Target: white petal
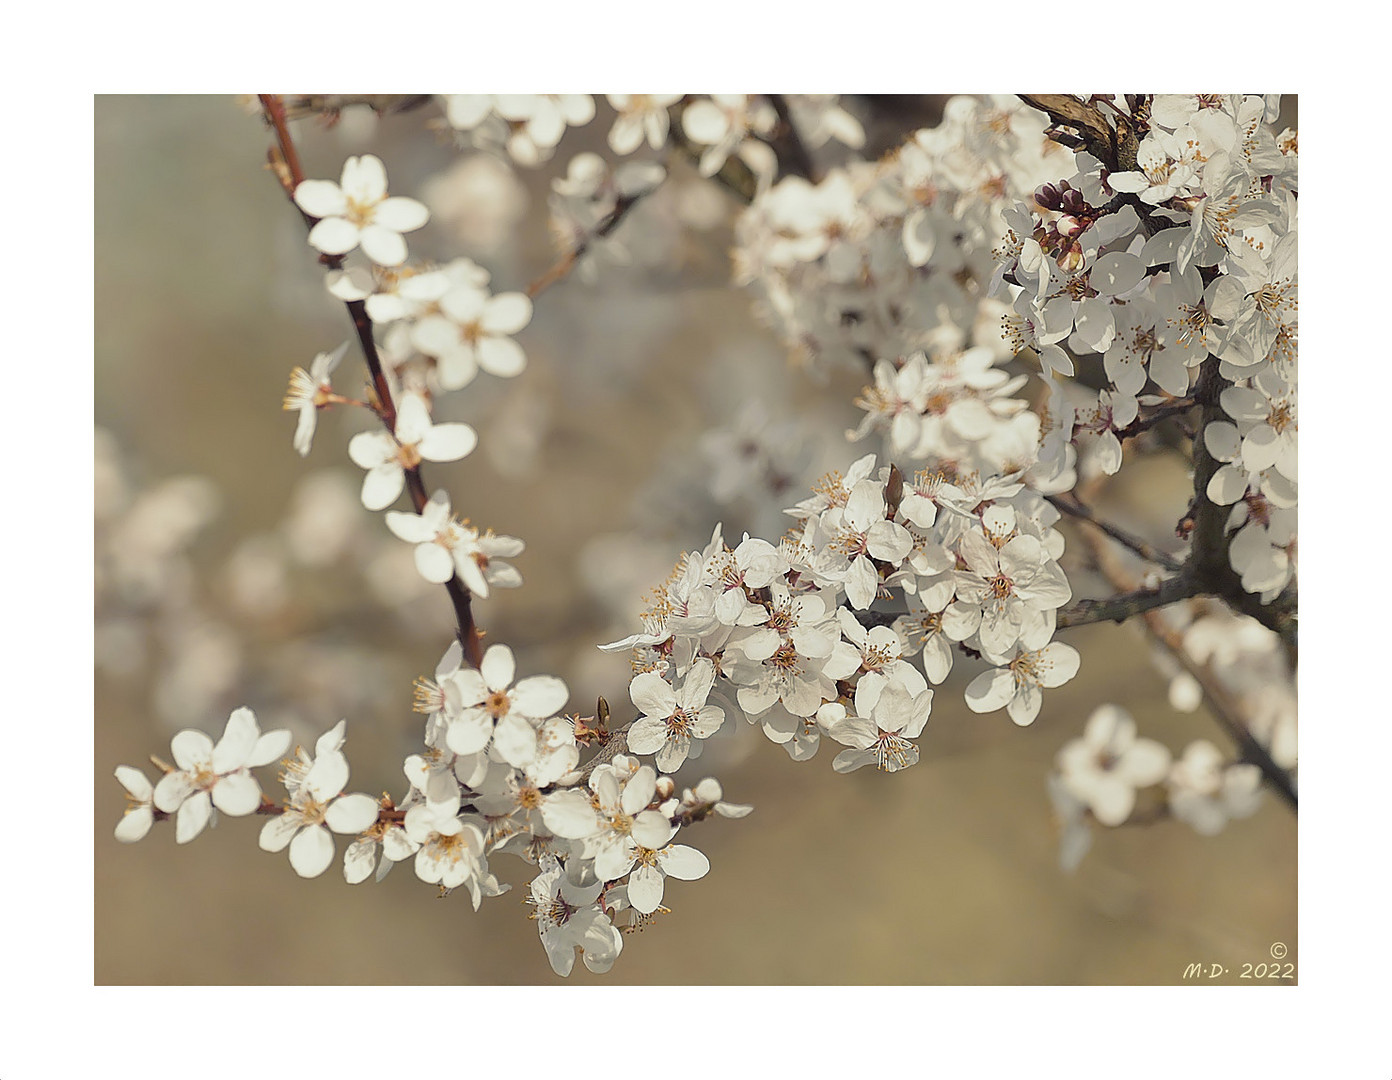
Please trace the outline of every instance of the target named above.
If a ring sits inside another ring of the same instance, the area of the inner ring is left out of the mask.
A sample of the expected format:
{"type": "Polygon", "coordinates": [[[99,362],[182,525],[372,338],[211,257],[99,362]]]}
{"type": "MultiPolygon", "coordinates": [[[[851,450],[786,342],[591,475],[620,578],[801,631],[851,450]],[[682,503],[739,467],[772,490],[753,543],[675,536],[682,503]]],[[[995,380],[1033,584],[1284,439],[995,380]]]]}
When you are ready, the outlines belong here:
{"type": "Polygon", "coordinates": [[[438,530],[421,515],[411,512],[388,511],[384,516],[385,523],[391,532],[399,538],[405,541],[418,544],[434,540],[438,530]]]}
{"type": "Polygon", "coordinates": [[[423,458],[436,462],[446,462],[458,460],[470,454],[477,444],[477,434],[470,425],[462,423],[445,423],[433,426],[427,434],[419,441],[418,450],[423,458]]]}
{"type": "Polygon", "coordinates": [[[524,716],[538,720],[550,717],[564,706],[569,696],[569,691],[564,681],[557,677],[541,675],[528,677],[520,681],[513,691],[511,698],[514,710],[524,716]]]}
{"type": "Polygon", "coordinates": [[[304,825],[303,819],[296,815],[283,814],[267,821],[260,832],[258,839],[259,847],[264,851],[273,853],[281,851],[287,846],[304,825]]]}
{"type": "Polygon", "coordinates": [[[446,744],[451,751],[461,755],[475,753],[485,748],[493,734],[493,721],[483,710],[474,710],[450,722],[446,730],[446,744]]]}
{"type": "Polygon", "coordinates": [[[488,688],[495,691],[506,689],[511,683],[515,675],[515,658],[510,648],[502,644],[489,646],[481,662],[479,674],[488,688]]]}
{"type": "Polygon", "coordinates": [[[181,844],[189,842],[201,833],[211,816],[211,802],[206,792],[199,791],[181,804],[176,819],[176,841],[181,844]]]}
{"type": "Polygon", "coordinates": [[[261,792],[258,781],[251,773],[243,771],[222,777],[212,789],[212,801],[217,809],[230,816],[245,816],[254,812],[261,802],[261,792]]]}
{"type": "Polygon", "coordinates": [[[355,842],[345,851],[344,864],[344,878],[350,884],[358,884],[365,880],[372,874],[376,864],[375,841],[364,839],[355,842]]]}
{"type": "Polygon", "coordinates": [[[1218,469],[1211,479],[1205,492],[1209,500],[1218,505],[1230,505],[1236,503],[1246,493],[1248,486],[1247,472],[1230,465],[1224,465],[1218,469]]]}
{"type": "Polygon", "coordinates": [[[305,776],[304,785],[317,801],[323,802],[338,795],[346,784],[349,777],[349,766],[346,758],[340,751],[334,750],[319,755],[305,776]]]}
{"type": "Polygon", "coordinates": [[[455,561],[450,552],[440,544],[432,543],[421,543],[415,548],[414,559],[416,567],[426,581],[438,584],[448,582],[455,572],[455,561]]]}
{"type": "Polygon", "coordinates": [[[132,767],[123,765],[116,767],[115,776],[125,789],[137,800],[147,802],[151,799],[153,788],[148,779],[141,771],[132,767]]]}
{"type": "Polygon", "coordinates": [[[309,232],[308,243],[317,250],[329,255],[342,255],[351,251],[358,245],[360,234],[358,227],[341,217],[327,217],[318,222],[309,232]]]}
{"type": "Polygon", "coordinates": [[[316,218],[324,218],[345,214],[348,208],[347,199],[339,185],[331,181],[321,180],[305,180],[295,188],[294,201],[304,212],[316,218]]]}
{"type": "Polygon", "coordinates": [[[234,711],[229,718],[224,734],[213,751],[211,762],[212,770],[221,774],[241,767],[249,761],[260,734],[254,714],[250,709],[243,707],[234,711]]]}
{"type": "Polygon", "coordinates": [[[640,673],[631,681],[629,689],[630,697],[634,705],[643,714],[650,717],[666,718],[671,716],[677,707],[677,697],[671,686],[660,673],[653,671],[640,673]]]}
{"type": "Polygon", "coordinates": [[[628,897],[635,910],[643,914],[650,914],[661,904],[664,888],[664,879],[662,874],[652,866],[638,866],[629,878],[628,897]]]}
{"type": "Polygon", "coordinates": [[[665,815],[656,811],[645,810],[638,813],[634,818],[631,830],[632,837],[639,844],[652,850],[662,849],[674,835],[675,829],[665,815]]]}
{"type": "Polygon", "coordinates": [[[400,233],[376,224],[363,227],[359,239],[363,252],[377,264],[388,267],[398,266],[405,262],[408,254],[408,248],[400,233]]]}
{"type": "Polygon", "coordinates": [[[524,294],[513,292],[494,295],[486,303],[482,317],[482,326],[488,333],[496,335],[513,335],[530,323],[533,311],[532,301],[524,294]]]}
{"type": "Polygon", "coordinates": [[[378,802],[370,796],[358,792],[340,797],[330,804],[325,813],[325,824],[335,832],[343,834],[362,833],[376,821],[378,814],[378,802]]]}
{"type": "Polygon", "coordinates": [[[193,770],[210,762],[214,751],[212,739],[205,733],[194,729],[187,729],[176,734],[171,741],[171,753],[177,766],[185,770],[193,770]]]}
{"type": "Polygon", "coordinates": [[[656,772],[649,766],[644,765],[632,776],[624,787],[620,800],[620,807],[626,814],[635,815],[648,806],[655,794],[656,780],[656,772]]]}
{"type": "Polygon", "coordinates": [[[171,813],[178,809],[193,793],[195,789],[192,778],[187,772],[172,772],[163,776],[154,788],[152,799],[154,806],[165,813],[171,813]]]}
{"type": "Polygon", "coordinates": [[[705,876],[710,868],[709,860],[702,852],[690,846],[674,844],[662,850],[660,857],[660,865],[665,875],[682,880],[696,880],[705,876]]]}
{"type": "Polygon", "coordinates": [[[510,378],[520,374],[526,367],[526,358],[524,350],[512,339],[505,337],[485,337],[477,344],[476,359],[478,366],[488,373],[501,378],[510,378]]]}
{"type": "Polygon", "coordinates": [[[332,862],[335,851],[333,840],[328,830],[320,826],[312,826],[302,830],[290,843],[289,856],[291,865],[300,876],[306,878],[316,877],[323,873],[332,862]]]}
{"type": "Polygon", "coordinates": [[[506,762],[517,767],[522,767],[535,760],[537,751],[536,730],[524,719],[515,715],[508,715],[499,720],[494,732],[494,746],[506,762]]]}
{"type": "Polygon", "coordinates": [[[546,826],[557,836],[569,839],[582,839],[592,835],[598,830],[598,819],[586,791],[573,789],[556,793],[548,798],[542,806],[542,819],[546,826]]]}
{"type": "Polygon", "coordinates": [[[1006,706],[1014,696],[1014,677],[1008,669],[997,668],[978,675],[968,686],[965,692],[965,698],[969,708],[976,713],[992,712],[1006,706]]]}
{"type": "Polygon", "coordinates": [[[143,838],[149,831],[152,826],[154,818],[152,809],[148,806],[130,808],[118,823],[114,835],[117,840],[124,843],[133,843],[143,838]]]}
{"type": "Polygon", "coordinates": [[[388,462],[370,469],[365,476],[360,499],[368,510],[381,510],[392,504],[400,495],[405,485],[403,468],[394,462],[388,462]]]}
{"type": "Polygon", "coordinates": [[[373,155],[364,155],[360,157],[349,157],[345,163],[340,182],[345,194],[358,203],[372,205],[381,201],[386,194],[387,184],[385,169],[380,159],[373,155]]]}
{"type": "Polygon", "coordinates": [[[261,735],[246,763],[248,767],[260,767],[282,758],[289,752],[293,737],[288,729],[278,729],[261,735]]]}
{"type": "Polygon", "coordinates": [[[652,716],[644,716],[635,721],[627,733],[627,746],[632,753],[642,755],[651,755],[657,753],[667,741],[666,721],[652,716]]]}
{"type": "Polygon", "coordinates": [[[348,445],[348,454],[353,463],[364,469],[376,468],[393,457],[395,452],[395,442],[384,432],[360,432],[351,438],[348,445]]]}
{"type": "Polygon", "coordinates": [[[1119,826],[1130,814],[1135,804],[1135,790],[1117,777],[1100,777],[1089,793],[1089,803],[1099,822],[1105,826],[1119,826]]]}
{"type": "Polygon", "coordinates": [[[1089,276],[1089,283],[1100,293],[1105,296],[1117,295],[1130,291],[1144,278],[1144,266],[1138,257],[1124,252],[1110,252],[1097,259],[1089,276]]]}
{"type": "Polygon", "coordinates": [[[425,205],[414,199],[406,197],[392,197],[383,201],[373,211],[373,223],[400,234],[421,228],[429,219],[429,211],[425,205]]]}

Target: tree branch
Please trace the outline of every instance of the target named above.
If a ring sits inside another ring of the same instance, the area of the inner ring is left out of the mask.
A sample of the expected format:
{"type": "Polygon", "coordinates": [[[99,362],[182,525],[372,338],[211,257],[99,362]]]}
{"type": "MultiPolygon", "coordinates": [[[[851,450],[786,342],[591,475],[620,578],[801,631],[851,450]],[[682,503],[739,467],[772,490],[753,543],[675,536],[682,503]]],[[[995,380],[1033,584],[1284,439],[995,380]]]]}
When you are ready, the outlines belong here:
{"type": "MultiPolygon", "coordinates": [[[[735,155],[730,155],[713,178],[729,191],[744,205],[751,204],[757,192],[757,179],[747,165],[735,155]]],[[[669,108],[669,142],[682,151],[689,161],[696,165],[702,157],[702,150],[686,136],[681,121],[681,115],[689,98],[684,98],[669,108]]]]}
{"type": "MultiPolygon", "coordinates": [[[[1157,611],[1142,609],[1142,618],[1149,636],[1168,651],[1183,668],[1197,681],[1204,692],[1209,711],[1216,721],[1238,745],[1243,759],[1257,765],[1267,781],[1293,810],[1297,808],[1296,792],[1289,773],[1275,762],[1266,748],[1255,738],[1242,718],[1242,706],[1209,665],[1198,663],[1185,648],[1181,634],[1170,627],[1157,611]]],[[[1090,546],[1099,571],[1118,589],[1133,589],[1134,583],[1118,564],[1113,554],[1094,533],[1084,536],[1090,546]]]]}
{"type": "Polygon", "coordinates": [[[1047,500],[1061,511],[1090,523],[1143,558],[1173,572],[1181,571],[1183,565],[1179,560],[1157,549],[1142,539],[1110,523],[1098,518],[1074,496],[1067,498],[1060,496],[1046,496],[1047,500]]]}
{"type": "Polygon", "coordinates": [[[780,174],[785,175],[797,175],[815,183],[821,180],[821,172],[817,167],[793,120],[788,103],[784,95],[770,94],[767,98],[778,118],[779,123],[769,144],[777,157],[780,174]]]}
{"type": "MultiPolygon", "coordinates": [[[[1244,589],[1240,575],[1231,567],[1226,523],[1231,508],[1213,503],[1207,496],[1207,487],[1221,465],[1209,452],[1201,436],[1193,441],[1194,469],[1193,499],[1190,513],[1180,524],[1191,533],[1194,571],[1205,590],[1221,597],[1233,608],[1255,619],[1280,636],[1292,667],[1298,663],[1298,589],[1294,580],[1269,604],[1262,603],[1259,596],[1244,589]]],[[[1220,395],[1230,384],[1219,373],[1220,358],[1211,354],[1202,364],[1193,395],[1202,408],[1200,433],[1211,423],[1228,421],[1228,417],[1220,403],[1220,395]]]]}
{"type": "Polygon", "coordinates": [[[1140,415],[1130,424],[1115,431],[1117,438],[1123,441],[1137,436],[1170,418],[1183,415],[1195,407],[1195,402],[1188,399],[1180,399],[1157,407],[1144,415],[1140,415]]]}
{"type": "Polygon", "coordinates": [[[1107,621],[1122,622],[1135,615],[1156,608],[1201,595],[1194,582],[1186,573],[1164,581],[1154,588],[1138,588],[1106,599],[1082,600],[1057,615],[1057,625],[1060,629],[1107,621]]]}
{"type": "MultiPolygon", "coordinates": [[[[267,119],[274,131],[278,145],[269,154],[270,163],[288,197],[304,219],[307,227],[312,228],[317,219],[301,210],[294,200],[294,191],[305,178],[288,125],[284,104],[280,95],[258,95],[267,119]]],[[[378,416],[394,438],[396,424],[396,410],[376,346],[370,318],[363,300],[345,302],[372,378],[379,407],[378,416]]],[[[481,634],[472,614],[471,593],[455,575],[445,584],[456,616],[457,636],[466,657],[475,668],[480,667],[482,657],[481,634]]],[[[416,512],[420,515],[429,500],[420,467],[404,469],[407,489],[416,512]]],[[[344,264],[343,256],[321,255],[320,262],[332,269],[341,270],[344,264]]]]}
{"type": "Polygon", "coordinates": [[[608,236],[616,229],[634,205],[662,185],[657,184],[647,190],[633,195],[619,197],[614,207],[597,225],[593,231],[580,241],[565,255],[527,286],[525,291],[528,298],[533,298],[568,275],[595,242],[608,236]]]}

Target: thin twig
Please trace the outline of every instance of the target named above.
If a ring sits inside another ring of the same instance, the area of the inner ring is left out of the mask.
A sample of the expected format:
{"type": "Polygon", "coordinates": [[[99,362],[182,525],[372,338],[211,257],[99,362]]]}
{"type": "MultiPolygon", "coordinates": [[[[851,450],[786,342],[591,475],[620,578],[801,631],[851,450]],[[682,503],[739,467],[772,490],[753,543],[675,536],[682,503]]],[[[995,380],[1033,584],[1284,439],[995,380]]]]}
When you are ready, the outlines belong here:
{"type": "Polygon", "coordinates": [[[1183,564],[1179,560],[1157,549],[1141,538],[1097,517],[1074,496],[1067,498],[1059,496],[1046,496],[1049,502],[1062,512],[1088,522],[1143,558],[1173,572],[1181,571],[1183,564]]]}
{"type": "Polygon", "coordinates": [[[1115,431],[1117,438],[1123,441],[1149,430],[1167,419],[1185,414],[1195,406],[1195,402],[1188,399],[1180,399],[1157,407],[1143,416],[1139,416],[1130,424],[1115,431]]]}
{"type": "Polygon", "coordinates": [[[608,236],[616,229],[634,205],[661,185],[657,184],[651,188],[636,194],[619,197],[614,207],[587,236],[582,239],[565,255],[527,286],[525,291],[528,298],[533,298],[568,275],[595,242],[608,236]]]}
{"type": "MultiPolygon", "coordinates": [[[[753,202],[758,190],[757,179],[750,168],[736,155],[730,155],[711,178],[723,186],[743,204],[748,205],[753,202]]],[[[669,142],[681,151],[692,164],[699,164],[703,150],[687,136],[682,125],[681,116],[690,99],[689,97],[669,107],[669,142]]]]}
{"type": "Polygon", "coordinates": [[[1154,612],[1148,612],[1143,617],[1147,632],[1152,639],[1166,648],[1190,676],[1200,685],[1214,719],[1238,745],[1242,759],[1257,765],[1267,780],[1292,810],[1298,809],[1298,796],[1289,773],[1275,762],[1266,747],[1259,742],[1240,718],[1242,707],[1208,665],[1197,663],[1183,646],[1182,638],[1154,612]]]}
{"type": "MultiPolygon", "coordinates": [[[[271,150],[270,162],[287,196],[311,229],[318,219],[302,211],[294,200],[295,190],[305,178],[288,125],[284,104],[280,95],[258,95],[266,117],[275,133],[278,147],[271,150]]],[[[354,300],[346,304],[373,381],[374,391],[378,399],[378,415],[385,427],[394,435],[396,424],[396,409],[376,346],[371,320],[363,300],[354,300]]],[[[481,635],[473,616],[470,592],[455,575],[445,584],[456,616],[458,638],[468,661],[476,668],[481,666],[482,654],[481,635]]],[[[427,489],[419,467],[404,469],[407,489],[416,513],[421,513],[428,502],[427,489]]],[[[320,255],[320,261],[332,269],[341,270],[344,264],[342,256],[320,255]]]]}
{"type": "MultiPolygon", "coordinates": [[[[1150,610],[1142,612],[1143,622],[1150,637],[1172,654],[1176,661],[1197,681],[1204,692],[1209,711],[1216,721],[1239,746],[1243,759],[1257,765],[1268,782],[1292,809],[1297,809],[1296,793],[1289,773],[1272,759],[1268,750],[1255,738],[1242,718],[1242,706],[1208,664],[1199,664],[1188,652],[1179,633],[1168,626],[1158,612],[1150,610]]],[[[1116,588],[1133,590],[1135,583],[1118,563],[1114,554],[1096,534],[1086,534],[1085,539],[1092,551],[1097,568],[1116,588]]]]}

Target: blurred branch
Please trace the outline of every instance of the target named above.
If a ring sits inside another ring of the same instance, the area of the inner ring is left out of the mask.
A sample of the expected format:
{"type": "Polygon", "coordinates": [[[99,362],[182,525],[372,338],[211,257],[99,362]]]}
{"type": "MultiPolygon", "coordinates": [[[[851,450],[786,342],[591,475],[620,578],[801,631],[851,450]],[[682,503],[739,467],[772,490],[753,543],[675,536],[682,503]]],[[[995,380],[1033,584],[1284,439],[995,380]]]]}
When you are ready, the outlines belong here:
{"type": "Polygon", "coordinates": [[[1157,549],[1142,539],[1110,523],[1098,518],[1074,496],[1046,496],[1047,501],[1063,512],[1090,523],[1143,558],[1173,572],[1181,571],[1183,565],[1179,560],[1157,549]]]}
{"type": "MultiPolygon", "coordinates": [[[[1256,764],[1267,781],[1294,811],[1297,807],[1297,796],[1290,774],[1275,762],[1266,748],[1256,739],[1242,718],[1243,707],[1209,665],[1197,662],[1185,648],[1181,634],[1169,626],[1157,611],[1142,609],[1142,617],[1148,635],[1174,657],[1179,664],[1201,686],[1210,712],[1218,723],[1238,745],[1243,760],[1256,764]]],[[[1113,554],[1095,533],[1087,533],[1085,538],[1091,548],[1097,568],[1116,588],[1133,591],[1135,583],[1121,567],[1113,554]]]]}
{"type": "Polygon", "coordinates": [[[619,197],[614,208],[598,224],[595,229],[577,244],[545,272],[530,283],[525,290],[527,297],[533,298],[569,274],[595,242],[610,235],[624,219],[633,206],[661,186],[660,182],[645,191],[632,195],[619,197]]]}
{"type": "Polygon", "coordinates": [[[821,180],[821,173],[814,161],[794,122],[786,97],[779,94],[769,94],[767,98],[779,120],[769,144],[777,157],[780,175],[797,175],[815,183],[821,180]]]}
{"type": "MultiPolygon", "coordinates": [[[[757,191],[757,179],[747,165],[736,156],[732,154],[712,178],[726,188],[742,203],[748,205],[753,201],[757,191]]],[[[669,143],[681,150],[692,164],[699,164],[702,154],[701,148],[686,136],[681,118],[689,97],[685,97],[669,108],[669,143]]]]}
{"type": "Polygon", "coordinates": [[[282,98],[288,116],[293,119],[311,116],[319,116],[325,119],[329,125],[336,123],[343,109],[353,107],[367,107],[379,116],[396,114],[413,110],[431,102],[433,95],[423,94],[381,94],[347,95],[322,94],[318,95],[287,95],[282,98]]]}

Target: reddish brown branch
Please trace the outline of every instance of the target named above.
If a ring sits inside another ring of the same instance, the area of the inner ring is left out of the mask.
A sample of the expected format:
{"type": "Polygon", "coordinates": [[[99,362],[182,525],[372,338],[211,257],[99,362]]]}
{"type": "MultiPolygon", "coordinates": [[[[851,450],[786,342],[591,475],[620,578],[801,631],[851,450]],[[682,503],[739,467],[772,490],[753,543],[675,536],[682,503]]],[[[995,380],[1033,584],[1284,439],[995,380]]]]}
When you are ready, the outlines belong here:
{"type": "MultiPolygon", "coordinates": [[[[311,230],[318,219],[304,212],[294,201],[295,190],[305,178],[288,125],[281,95],[258,95],[268,122],[275,133],[277,145],[269,154],[270,162],[288,197],[311,230]]],[[[345,302],[372,379],[374,392],[378,400],[377,414],[388,431],[395,436],[396,410],[388,381],[376,346],[372,322],[363,299],[345,302]]],[[[445,584],[456,616],[457,635],[469,663],[478,668],[482,657],[481,633],[473,617],[470,592],[455,575],[445,584]]],[[[421,513],[428,502],[427,490],[420,467],[405,469],[406,486],[416,513],[421,513]]],[[[320,255],[320,261],[330,269],[342,270],[344,263],[342,256],[320,255]]]]}

